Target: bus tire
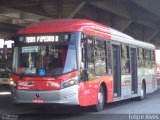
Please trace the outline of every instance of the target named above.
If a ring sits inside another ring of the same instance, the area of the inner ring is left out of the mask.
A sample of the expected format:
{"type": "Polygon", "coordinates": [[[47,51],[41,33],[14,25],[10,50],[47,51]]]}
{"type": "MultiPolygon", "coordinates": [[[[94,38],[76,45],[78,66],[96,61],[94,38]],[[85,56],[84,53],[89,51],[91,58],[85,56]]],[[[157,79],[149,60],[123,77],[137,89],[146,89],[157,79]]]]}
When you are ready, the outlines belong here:
{"type": "Polygon", "coordinates": [[[103,110],[103,109],[105,105],[105,93],[103,87],[101,86],[98,93],[98,103],[94,106],[93,107],[95,112],[99,112],[99,111],[103,110]]]}
{"type": "Polygon", "coordinates": [[[137,99],[138,101],[142,101],[145,97],[146,93],[145,82],[143,80],[141,88],[140,95],[137,99]]]}

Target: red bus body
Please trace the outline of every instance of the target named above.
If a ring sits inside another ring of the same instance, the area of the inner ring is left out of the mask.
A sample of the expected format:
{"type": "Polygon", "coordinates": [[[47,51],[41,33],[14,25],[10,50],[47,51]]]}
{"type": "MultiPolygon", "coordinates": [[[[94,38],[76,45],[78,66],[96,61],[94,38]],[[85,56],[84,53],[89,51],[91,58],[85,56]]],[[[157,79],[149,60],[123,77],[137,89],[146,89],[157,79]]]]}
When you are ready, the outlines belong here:
{"type": "MultiPolygon", "coordinates": [[[[43,95],[43,93],[51,91],[59,91],[61,90],[61,85],[64,81],[75,77],[79,77],[79,81],[77,85],[77,94],[78,99],[76,104],[78,104],[81,106],[97,105],[98,103],[98,93],[100,89],[101,86],[103,86],[105,95],[105,102],[109,103],[114,101],[121,100],[133,97],[138,97],[139,95],[137,91],[136,95],[128,97],[125,98],[121,92],[121,97],[114,98],[114,86],[113,81],[114,77],[113,74],[108,74],[97,77],[95,80],[83,81],[80,80],[80,68],[78,68],[78,69],[69,73],[55,76],[42,77],[34,76],[35,77],[29,76],[22,76],[14,73],[13,72],[11,76],[14,82],[15,87],[16,85],[16,90],[21,91],[23,91],[21,93],[12,91],[13,94],[12,97],[14,100],[15,98],[17,103],[50,103],[71,104],[75,104],[72,100],[68,101],[70,96],[72,96],[77,95],[75,94],[71,94],[67,93],[69,91],[66,91],[66,97],[65,95],[61,96],[57,92],[56,94],[52,93],[48,94],[49,96],[47,96],[43,95]],[[22,98],[23,94],[24,91],[24,96],[27,94],[31,94],[31,92],[33,92],[31,96],[32,100],[24,100],[20,101],[18,100],[22,98]],[[60,96],[58,102],[58,100],[53,102],[51,101],[47,101],[47,99],[51,100],[50,96],[60,96]],[[63,99],[61,102],[60,98],[65,99],[67,100],[63,103],[63,99]],[[31,81],[31,86],[30,84],[31,81]]],[[[108,41],[112,41],[116,35],[122,37],[120,38],[130,39],[134,41],[134,39],[109,27],[100,24],[89,20],[71,19],[65,20],[52,20],[33,23],[18,31],[17,34],[20,35],[29,35],[44,34],[68,32],[79,32],[84,33],[91,36],[95,36],[104,39],[108,41]]],[[[124,82],[123,84],[121,81],[121,86],[131,86],[131,83],[124,82]]],[[[147,93],[152,92],[157,88],[155,86],[155,89],[149,90],[145,87],[147,93]]],[[[142,80],[141,80],[139,81],[137,86],[138,86],[142,84],[142,80]]],[[[149,45],[154,48],[154,46],[147,43],[146,47],[148,45],[149,45]]],[[[135,46],[136,46],[140,43],[137,42],[135,46]]],[[[138,91],[140,87],[137,87],[138,91]]],[[[146,82],[146,87],[148,83],[146,82]]],[[[121,42],[123,41],[118,41],[121,42]]]]}

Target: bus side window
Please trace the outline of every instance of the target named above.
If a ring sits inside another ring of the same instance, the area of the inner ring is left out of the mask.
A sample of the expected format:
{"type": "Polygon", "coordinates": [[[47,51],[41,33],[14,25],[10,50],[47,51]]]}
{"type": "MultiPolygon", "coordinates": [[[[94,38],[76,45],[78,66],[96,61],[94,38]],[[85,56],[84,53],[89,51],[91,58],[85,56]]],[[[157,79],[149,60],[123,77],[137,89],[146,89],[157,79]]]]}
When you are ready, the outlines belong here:
{"type": "Polygon", "coordinates": [[[107,42],[106,45],[106,73],[108,74],[112,74],[112,64],[111,51],[111,46],[109,42],[107,42]]]}
{"type": "Polygon", "coordinates": [[[97,38],[89,37],[84,37],[81,42],[82,46],[82,62],[84,67],[84,71],[82,73],[83,79],[88,80],[94,80],[99,76],[107,74],[112,74],[112,63],[111,52],[111,48],[110,43],[105,40],[97,38]]]}
{"type": "Polygon", "coordinates": [[[155,62],[154,64],[155,59],[154,52],[155,51],[151,50],[151,68],[155,68],[154,67],[155,62]]]}
{"type": "Polygon", "coordinates": [[[144,61],[143,54],[143,49],[142,48],[138,48],[138,67],[143,67],[144,66],[143,62],[144,64],[143,59],[144,61]]]}
{"type": "Polygon", "coordinates": [[[96,39],[95,42],[95,48],[94,46],[95,52],[95,69],[96,67],[95,72],[96,76],[100,76],[106,74],[106,41],[98,39],[96,39]]]}
{"type": "Polygon", "coordinates": [[[145,66],[146,68],[150,68],[150,61],[151,55],[150,50],[144,49],[144,60],[145,66]]]}
{"type": "MultiPolygon", "coordinates": [[[[88,38],[86,49],[86,56],[88,64],[93,64],[94,62],[94,41],[91,37],[89,40],[88,38]]],[[[89,67],[89,66],[88,65],[88,67],[89,67]]]]}
{"type": "Polygon", "coordinates": [[[82,71],[83,71],[82,74],[82,78],[84,81],[89,80],[94,80],[96,78],[95,73],[94,58],[94,41],[93,37],[87,36],[86,37],[82,39],[82,62],[84,63],[84,67],[82,71]]]}
{"type": "Polygon", "coordinates": [[[88,76],[88,80],[92,80],[96,79],[95,72],[94,57],[94,39],[90,37],[91,38],[87,39],[87,43],[85,48],[86,48],[85,52],[86,50],[86,66],[88,70],[87,69],[88,76]]]}
{"type": "Polygon", "coordinates": [[[121,48],[121,64],[122,74],[126,74],[130,73],[130,59],[129,50],[129,46],[125,45],[122,45],[121,48]]]}

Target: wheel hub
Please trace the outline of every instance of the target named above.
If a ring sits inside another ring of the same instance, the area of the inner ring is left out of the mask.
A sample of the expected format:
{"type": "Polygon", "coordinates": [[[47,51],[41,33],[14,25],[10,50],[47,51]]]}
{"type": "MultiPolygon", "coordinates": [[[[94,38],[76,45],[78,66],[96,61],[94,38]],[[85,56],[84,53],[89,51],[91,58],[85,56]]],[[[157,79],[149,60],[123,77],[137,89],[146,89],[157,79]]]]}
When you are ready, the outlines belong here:
{"type": "Polygon", "coordinates": [[[102,93],[100,91],[98,94],[98,101],[100,105],[100,107],[103,103],[103,99],[104,97],[102,93]]]}

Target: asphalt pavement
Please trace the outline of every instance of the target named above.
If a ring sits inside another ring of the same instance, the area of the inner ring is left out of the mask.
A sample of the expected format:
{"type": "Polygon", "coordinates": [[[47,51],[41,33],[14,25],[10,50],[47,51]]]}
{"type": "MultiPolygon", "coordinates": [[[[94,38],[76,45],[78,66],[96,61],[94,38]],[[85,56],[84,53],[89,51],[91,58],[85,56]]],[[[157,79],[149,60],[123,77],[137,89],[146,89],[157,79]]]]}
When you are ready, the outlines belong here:
{"type": "Polygon", "coordinates": [[[126,100],[114,103],[108,104],[107,103],[103,111],[97,112],[93,112],[91,108],[86,107],[72,106],[58,106],[47,104],[49,105],[32,105],[30,104],[18,106],[13,105],[10,98],[10,94],[8,91],[5,95],[5,93],[1,91],[0,94],[0,119],[5,120],[144,120],[148,120],[152,119],[156,120],[160,120],[160,89],[159,89],[153,93],[147,95],[145,99],[142,101],[135,101],[134,99],[126,100]]]}

